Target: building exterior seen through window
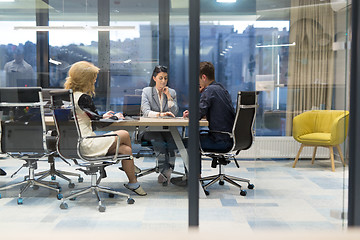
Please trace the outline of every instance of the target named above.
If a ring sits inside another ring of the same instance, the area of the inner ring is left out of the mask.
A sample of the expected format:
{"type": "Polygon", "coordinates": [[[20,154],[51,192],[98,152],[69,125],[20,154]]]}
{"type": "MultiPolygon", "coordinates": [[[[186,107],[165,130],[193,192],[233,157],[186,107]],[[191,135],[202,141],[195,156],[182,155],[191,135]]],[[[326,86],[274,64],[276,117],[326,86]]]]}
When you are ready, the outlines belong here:
{"type": "MultiPolygon", "coordinates": [[[[201,21],[200,38],[200,61],[212,61],[216,70],[216,80],[223,84],[230,93],[235,104],[238,91],[260,91],[259,98],[259,105],[256,121],[256,136],[286,136],[286,125],[290,120],[286,120],[286,113],[288,105],[289,51],[295,48],[295,42],[290,41],[290,20],[280,16],[278,21],[259,20],[249,21],[201,21]]],[[[110,9],[110,27],[129,26],[134,29],[110,30],[110,62],[109,73],[110,77],[109,90],[109,106],[104,106],[104,101],[97,102],[98,108],[104,110],[108,107],[118,111],[122,110],[124,95],[132,94],[148,85],[150,75],[154,65],[159,64],[159,28],[158,7],[156,3],[148,10],[155,18],[147,20],[138,15],[126,21],[117,19],[122,10],[110,9]]],[[[58,10],[49,9],[49,26],[58,26],[79,27],[83,29],[61,30],[55,30],[49,31],[49,87],[62,88],[69,68],[75,62],[83,60],[89,61],[97,65],[103,53],[98,52],[99,38],[98,32],[91,29],[98,25],[96,1],[84,1],[85,5],[76,9],[67,8],[68,1],[50,1],[50,5],[58,10]],[[74,19],[74,12],[83,17],[79,20],[74,19]]],[[[0,40],[0,86],[34,86],[38,84],[37,78],[36,53],[36,30],[13,30],[17,26],[35,26],[35,16],[27,13],[27,21],[4,21],[0,27],[6,36],[0,40]]],[[[188,108],[189,101],[188,90],[188,75],[189,27],[187,21],[182,24],[178,21],[174,24],[170,21],[169,57],[170,61],[169,72],[169,85],[177,91],[180,111],[188,108]]],[[[323,109],[325,104],[312,105],[311,109],[323,109]]],[[[308,61],[304,58],[298,61],[308,61]]]]}

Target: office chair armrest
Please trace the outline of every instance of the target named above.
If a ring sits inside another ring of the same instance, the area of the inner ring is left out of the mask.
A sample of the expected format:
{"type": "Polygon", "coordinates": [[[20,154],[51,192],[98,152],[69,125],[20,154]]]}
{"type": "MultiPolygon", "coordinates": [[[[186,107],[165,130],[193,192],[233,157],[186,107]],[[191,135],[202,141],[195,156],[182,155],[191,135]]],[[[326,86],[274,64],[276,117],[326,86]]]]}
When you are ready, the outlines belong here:
{"type": "MultiPolygon", "coordinates": [[[[216,133],[228,135],[230,138],[233,138],[233,134],[228,132],[219,131],[211,130],[200,130],[199,132],[201,133],[199,134],[204,133],[216,133]]],[[[203,150],[201,146],[201,144],[199,145],[201,153],[205,153],[207,152],[203,150]]]]}
{"type": "MultiPolygon", "coordinates": [[[[122,155],[118,155],[118,151],[120,144],[120,136],[119,136],[116,134],[103,134],[105,135],[101,135],[93,136],[83,137],[81,141],[84,139],[98,138],[107,137],[115,137],[113,136],[117,137],[117,143],[115,153],[113,157],[113,161],[116,161],[120,156],[122,159],[123,155],[122,155]]],[[[130,156],[128,155],[124,155],[125,156],[130,156]]]]}
{"type": "Polygon", "coordinates": [[[343,113],[345,114],[338,116],[336,119],[335,118],[331,127],[331,135],[330,142],[332,145],[336,145],[340,144],[345,141],[347,134],[348,124],[349,118],[349,114],[347,113],[343,113]]]}
{"type": "Polygon", "coordinates": [[[227,132],[220,131],[210,130],[200,130],[200,132],[199,130],[200,134],[205,132],[210,133],[216,133],[225,134],[231,137],[232,139],[233,135],[234,134],[227,132]]]}
{"type": "Polygon", "coordinates": [[[83,137],[83,139],[98,138],[104,137],[115,136],[119,136],[116,134],[105,134],[107,135],[103,134],[105,135],[101,135],[91,136],[83,137]]]}

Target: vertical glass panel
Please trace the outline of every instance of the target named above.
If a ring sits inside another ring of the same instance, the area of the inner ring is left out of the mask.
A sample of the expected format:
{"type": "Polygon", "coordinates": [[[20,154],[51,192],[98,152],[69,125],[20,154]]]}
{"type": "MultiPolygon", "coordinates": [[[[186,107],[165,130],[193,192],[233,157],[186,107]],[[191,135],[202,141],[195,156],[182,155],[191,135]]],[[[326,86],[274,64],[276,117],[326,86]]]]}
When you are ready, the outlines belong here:
{"type": "Polygon", "coordinates": [[[233,172],[255,181],[255,190],[248,190],[248,194],[245,198],[250,198],[256,203],[263,203],[264,199],[270,199],[277,207],[263,208],[259,206],[252,208],[251,215],[243,215],[253,230],[274,228],[295,229],[311,229],[314,221],[321,223],[324,229],[343,229],[347,222],[342,216],[346,213],[348,168],[342,164],[342,154],[347,162],[347,117],[346,112],[349,108],[348,88],[349,74],[348,38],[349,30],[349,9],[346,1],[258,1],[201,1],[201,61],[209,61],[214,64],[216,71],[215,79],[229,91],[235,105],[238,91],[259,91],[258,104],[255,126],[255,139],[250,149],[241,152],[237,157],[243,167],[233,172]],[[297,135],[311,128],[297,125],[296,116],[314,110],[322,110],[306,120],[313,123],[314,134],[323,133],[331,134],[334,114],[340,118],[338,131],[340,135],[334,140],[337,144],[319,144],[301,139],[297,135]],[[268,196],[274,187],[279,194],[278,196],[268,196]],[[300,158],[295,167],[294,160],[298,154],[300,158]],[[287,206],[286,202],[293,202],[296,206],[287,206]],[[299,151],[301,144],[306,147],[299,151]],[[311,160],[316,155],[313,165],[311,160]],[[307,190],[301,190],[305,185],[307,190]],[[328,120],[321,121],[322,117],[328,120]]]}
{"type": "Polygon", "coordinates": [[[170,70],[170,74],[169,79],[170,79],[172,88],[176,89],[178,105],[179,105],[179,116],[182,116],[183,111],[189,109],[189,59],[189,20],[188,16],[189,6],[188,1],[178,1],[171,1],[170,24],[170,37],[169,41],[170,48],[169,52],[170,70]]]}
{"type": "Polygon", "coordinates": [[[125,0],[118,4],[115,2],[111,3],[110,14],[110,25],[112,30],[110,32],[110,86],[109,90],[110,98],[110,105],[112,109],[119,111],[123,111],[124,97],[131,95],[140,95],[143,88],[149,85],[154,66],[158,64],[159,54],[158,44],[159,40],[159,17],[158,0],[140,1],[125,0]]]}
{"type": "Polygon", "coordinates": [[[0,45],[0,87],[32,86],[36,86],[36,31],[33,29],[27,30],[28,27],[36,27],[36,20],[34,8],[35,1],[15,2],[0,2],[0,28],[1,32],[0,45]]]}
{"type": "Polygon", "coordinates": [[[98,26],[97,17],[97,0],[65,1],[49,0],[49,28],[49,63],[50,87],[58,87],[62,88],[65,81],[66,76],[71,64],[81,60],[92,62],[97,66],[98,58],[98,30],[94,27],[98,26]]]}

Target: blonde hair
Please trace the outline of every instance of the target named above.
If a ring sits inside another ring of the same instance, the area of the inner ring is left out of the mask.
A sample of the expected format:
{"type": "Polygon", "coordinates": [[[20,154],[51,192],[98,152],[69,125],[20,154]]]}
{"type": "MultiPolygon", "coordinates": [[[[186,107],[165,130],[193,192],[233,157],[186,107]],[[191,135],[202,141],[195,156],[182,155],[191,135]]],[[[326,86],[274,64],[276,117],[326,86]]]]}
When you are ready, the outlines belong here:
{"type": "Polygon", "coordinates": [[[68,73],[68,78],[67,76],[66,81],[64,84],[64,88],[67,89],[71,89],[75,92],[76,91],[78,91],[89,94],[89,95],[94,96],[95,94],[95,80],[97,77],[98,73],[100,69],[91,63],[86,61],[81,61],[74,63],[71,67],[68,73]]]}

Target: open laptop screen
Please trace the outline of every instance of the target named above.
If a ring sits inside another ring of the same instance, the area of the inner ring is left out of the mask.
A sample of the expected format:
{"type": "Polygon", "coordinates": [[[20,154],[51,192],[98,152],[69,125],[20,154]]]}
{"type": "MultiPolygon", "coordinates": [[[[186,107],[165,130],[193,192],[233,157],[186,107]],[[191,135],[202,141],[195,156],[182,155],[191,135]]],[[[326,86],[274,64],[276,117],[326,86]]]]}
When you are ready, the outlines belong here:
{"type": "Polygon", "coordinates": [[[123,112],[124,116],[140,116],[141,108],[141,95],[125,95],[124,97],[123,112]]]}

